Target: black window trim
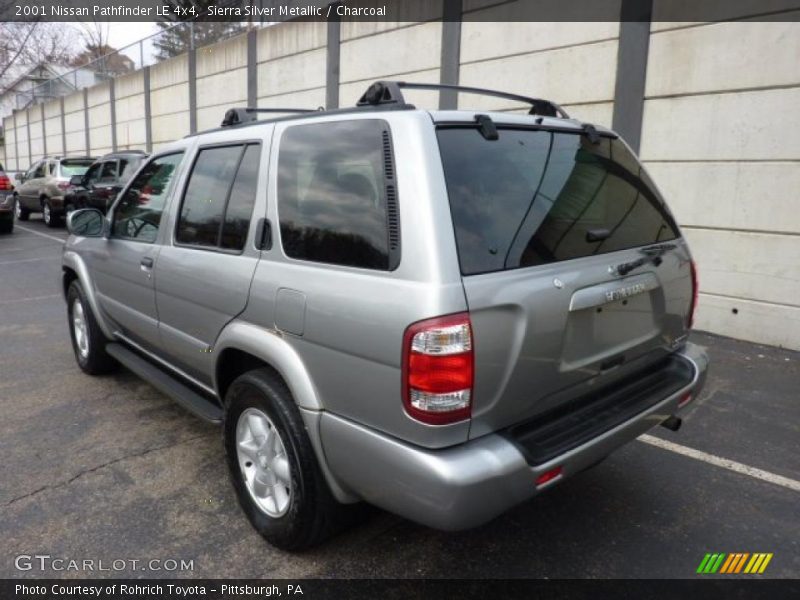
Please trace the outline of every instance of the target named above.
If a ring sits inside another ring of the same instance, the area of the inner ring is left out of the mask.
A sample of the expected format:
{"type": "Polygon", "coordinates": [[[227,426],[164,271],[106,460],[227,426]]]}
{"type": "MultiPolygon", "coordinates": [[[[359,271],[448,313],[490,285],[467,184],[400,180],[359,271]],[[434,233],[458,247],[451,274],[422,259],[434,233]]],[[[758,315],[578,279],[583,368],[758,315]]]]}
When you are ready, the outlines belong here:
{"type": "MultiPolygon", "coordinates": [[[[261,161],[263,153],[263,145],[260,139],[228,141],[206,144],[197,147],[181,193],[180,199],[175,216],[175,221],[172,233],[172,246],[184,248],[237,256],[244,254],[249,236],[249,228],[252,224],[256,202],[255,201],[251,210],[247,236],[243,248],[240,250],[221,248],[221,238],[225,223],[225,219],[231,194],[237,178],[238,172],[247,149],[251,145],[256,145],[260,147],[259,154],[259,177],[261,173],[261,161]],[[217,237],[217,245],[211,246],[178,242],[177,235],[181,213],[192,174],[202,150],[241,146],[241,151],[238,157],[233,177],[227,191],[223,209],[221,222],[217,237]]],[[[258,197],[256,190],[256,201],[258,197]]]]}
{"type": "MultiPolygon", "coordinates": [[[[279,166],[283,139],[287,132],[296,127],[331,124],[346,122],[378,121],[388,137],[389,154],[391,162],[388,169],[392,177],[387,176],[387,166],[384,162],[383,170],[384,193],[386,197],[386,225],[387,251],[389,263],[387,269],[380,269],[300,258],[290,256],[286,253],[281,228],[280,201],[278,190],[279,182],[276,176],[275,201],[276,221],[272,238],[272,245],[280,248],[281,257],[285,260],[310,265],[314,265],[373,273],[392,273],[398,269],[402,260],[402,228],[399,212],[399,186],[397,182],[397,162],[395,157],[394,140],[390,123],[379,115],[370,115],[364,118],[342,119],[327,121],[301,121],[286,125],[280,132],[280,136],[276,143],[276,157],[274,166],[276,173],[279,166]],[[394,202],[397,224],[397,239],[396,248],[392,250],[391,234],[389,221],[391,209],[389,202],[394,202]],[[389,187],[394,187],[394,199],[390,200],[388,192],[389,187]],[[276,234],[281,243],[275,245],[276,234]]],[[[383,138],[379,142],[383,146],[383,138]]]]}
{"type": "MultiPolygon", "coordinates": [[[[136,238],[123,237],[114,235],[114,219],[116,215],[116,210],[118,205],[122,200],[136,178],[131,178],[119,193],[114,203],[108,212],[110,215],[108,230],[108,239],[114,239],[123,241],[155,245],[159,235],[152,241],[147,241],[136,238]]],[[[147,161],[143,162],[140,166],[143,167],[159,159],[175,155],[186,155],[186,149],[182,148],[177,150],[168,151],[155,155],[150,156],[147,161]]],[[[166,212],[168,197],[161,215],[166,212]]],[[[178,164],[179,168],[183,161],[183,159],[178,164]]],[[[170,182],[170,186],[178,184],[170,182]]],[[[159,222],[159,233],[161,228],[159,222]]]]}

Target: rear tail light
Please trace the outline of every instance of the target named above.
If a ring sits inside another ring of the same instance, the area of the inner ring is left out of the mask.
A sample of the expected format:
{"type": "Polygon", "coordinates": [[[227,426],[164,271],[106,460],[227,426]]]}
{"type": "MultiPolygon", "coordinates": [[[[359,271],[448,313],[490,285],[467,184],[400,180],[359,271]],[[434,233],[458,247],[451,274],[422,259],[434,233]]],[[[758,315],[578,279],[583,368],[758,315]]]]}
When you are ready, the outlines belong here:
{"type": "Polygon", "coordinates": [[[686,405],[692,400],[692,396],[691,392],[687,392],[681,396],[678,403],[678,408],[681,408],[686,405]]]}
{"type": "Polygon", "coordinates": [[[13,190],[13,186],[10,180],[7,175],[0,175],[0,191],[9,191],[13,190]]]}
{"type": "Polygon", "coordinates": [[[696,264],[693,260],[690,264],[691,272],[692,296],[692,301],[689,312],[689,316],[687,325],[690,330],[693,327],[697,308],[699,291],[699,287],[696,264]]]}
{"type": "Polygon", "coordinates": [[[471,323],[467,312],[417,322],[408,327],[404,334],[402,371],[403,383],[402,395],[406,412],[412,417],[422,422],[435,425],[443,425],[471,418],[474,362],[471,323]]]}

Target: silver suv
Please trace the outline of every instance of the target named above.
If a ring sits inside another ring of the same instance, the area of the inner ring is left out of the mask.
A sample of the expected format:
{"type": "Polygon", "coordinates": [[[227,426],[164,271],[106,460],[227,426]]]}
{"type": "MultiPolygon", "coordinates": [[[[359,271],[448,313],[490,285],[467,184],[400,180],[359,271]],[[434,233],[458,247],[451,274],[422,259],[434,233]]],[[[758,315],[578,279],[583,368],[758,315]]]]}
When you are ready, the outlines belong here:
{"type": "Polygon", "coordinates": [[[70,181],[72,177],[84,174],[96,159],[90,157],[66,158],[58,157],[46,157],[33,164],[27,172],[17,177],[19,183],[14,193],[15,216],[18,220],[26,221],[31,213],[42,212],[44,223],[49,227],[56,227],[66,212],[64,204],[64,196],[71,187],[70,181]]]}
{"type": "Polygon", "coordinates": [[[206,420],[221,423],[231,478],[241,506],[255,528],[278,548],[299,549],[319,542],[349,520],[353,505],[362,500],[431,527],[454,530],[476,526],[591,466],[658,423],[677,430],[679,409],[699,393],[705,379],[707,355],[687,339],[697,298],[697,280],[690,252],[662,197],[631,150],[614,132],[573,120],[551,102],[485,90],[465,89],[529,102],[532,113],[418,110],[403,99],[402,88],[440,89],[439,85],[380,82],[372,85],[355,108],[256,120],[257,109],[231,109],[220,128],[190,136],[152,155],[118,197],[107,217],[90,208],[71,213],[63,261],[63,284],[74,351],[80,368],[94,376],[121,363],[206,420]]]}

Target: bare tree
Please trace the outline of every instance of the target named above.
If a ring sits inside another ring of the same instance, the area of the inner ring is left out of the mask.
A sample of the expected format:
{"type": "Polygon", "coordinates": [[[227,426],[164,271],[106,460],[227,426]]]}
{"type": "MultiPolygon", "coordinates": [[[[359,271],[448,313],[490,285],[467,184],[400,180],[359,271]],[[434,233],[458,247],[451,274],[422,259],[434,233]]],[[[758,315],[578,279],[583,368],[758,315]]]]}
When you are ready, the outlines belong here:
{"type": "Polygon", "coordinates": [[[61,23],[35,22],[0,22],[0,88],[10,85],[8,78],[16,73],[15,67],[22,65],[34,65],[44,62],[60,64],[67,64],[80,47],[76,30],[61,23]]]}

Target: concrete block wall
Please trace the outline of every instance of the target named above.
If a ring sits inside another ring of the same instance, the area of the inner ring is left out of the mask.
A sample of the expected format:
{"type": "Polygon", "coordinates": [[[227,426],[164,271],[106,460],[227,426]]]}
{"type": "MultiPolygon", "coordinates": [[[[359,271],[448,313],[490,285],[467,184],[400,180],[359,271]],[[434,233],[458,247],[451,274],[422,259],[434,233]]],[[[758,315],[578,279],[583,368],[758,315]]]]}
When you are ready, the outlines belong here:
{"type": "MultiPolygon", "coordinates": [[[[653,23],[641,26],[614,22],[536,23],[535,4],[519,0],[410,0],[402,5],[409,15],[394,22],[321,23],[296,21],[271,25],[149,67],[85,91],[27,109],[4,119],[6,170],[24,170],[45,152],[85,155],[127,148],[156,149],[191,132],[218,126],[227,107],[253,104],[262,107],[352,106],[371,82],[380,79],[459,83],[554,99],[578,119],[616,127],[639,148],[642,158],[674,210],[699,264],[701,291],[697,328],[744,339],[800,349],[800,229],[795,197],[800,180],[800,110],[800,22],[770,22],[745,14],[734,15],[738,21],[714,23],[659,23],[656,18],[665,0],[653,0],[653,23]],[[455,10],[462,22],[441,22],[455,10]],[[637,74],[633,57],[643,57],[637,74]]],[[[520,110],[520,106],[501,100],[460,93],[457,106],[489,110],[520,110]]],[[[408,99],[423,109],[450,103],[435,92],[407,92],[408,99]]],[[[753,16],[764,7],[753,1],[753,16]]]]}
{"type": "Polygon", "coordinates": [[[800,127],[800,22],[761,22],[747,18],[736,22],[687,24],[652,23],[645,94],[641,157],[669,201],[698,262],[701,292],[696,327],[752,341],[800,349],[800,214],[796,193],[800,185],[800,137],[794,134],[800,127]]]}
{"type": "Polygon", "coordinates": [[[88,89],[86,96],[86,101],[88,116],[89,146],[88,152],[89,156],[98,156],[112,151],[111,115],[110,100],[110,83],[105,83],[88,89]]]}
{"type": "MultiPolygon", "coordinates": [[[[84,155],[88,154],[89,149],[86,144],[85,115],[84,95],[80,92],[64,97],[64,126],[66,141],[66,155],[84,155]]],[[[32,163],[40,157],[34,155],[29,157],[28,165],[32,163]]],[[[19,145],[21,157],[25,155],[23,146],[19,145]]],[[[20,163],[22,170],[26,168],[21,159],[20,163]]]]}
{"type": "Polygon", "coordinates": [[[61,116],[61,104],[60,99],[54,99],[42,105],[45,119],[44,120],[45,142],[46,150],[48,154],[64,153],[61,116]]]}
{"type": "Polygon", "coordinates": [[[184,54],[156,64],[150,67],[150,93],[152,146],[154,150],[190,133],[189,103],[188,57],[184,54]]]}
{"type": "MultiPolygon", "coordinates": [[[[297,21],[278,24],[259,30],[257,34],[257,106],[264,108],[296,107],[312,109],[326,105],[327,24],[322,22],[297,21]]],[[[214,115],[217,125],[221,117],[221,112],[214,115]]]]}
{"type": "MultiPolygon", "coordinates": [[[[219,126],[226,109],[232,106],[245,106],[247,99],[247,35],[242,35],[216,44],[196,49],[197,93],[197,111],[198,129],[201,130],[219,126]]],[[[187,119],[184,135],[189,132],[187,119]]],[[[188,105],[188,94],[185,103],[188,105]]]]}
{"type": "MultiPolygon", "coordinates": [[[[474,3],[476,9],[465,12],[461,33],[459,82],[463,85],[496,89],[556,100],[573,117],[611,127],[616,77],[620,24],[616,22],[596,22],[555,24],[543,22],[512,22],[513,19],[534,18],[532,2],[519,1],[483,8],[480,3],[474,3]]],[[[501,99],[459,94],[459,107],[473,107],[489,110],[515,110],[527,112],[527,108],[520,109],[518,103],[501,99]]]]}
{"type": "Polygon", "coordinates": [[[115,109],[117,149],[144,149],[147,143],[146,134],[144,83],[144,72],[142,70],[115,79],[115,109]]]}

